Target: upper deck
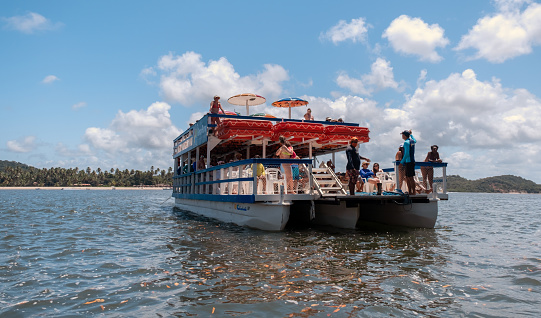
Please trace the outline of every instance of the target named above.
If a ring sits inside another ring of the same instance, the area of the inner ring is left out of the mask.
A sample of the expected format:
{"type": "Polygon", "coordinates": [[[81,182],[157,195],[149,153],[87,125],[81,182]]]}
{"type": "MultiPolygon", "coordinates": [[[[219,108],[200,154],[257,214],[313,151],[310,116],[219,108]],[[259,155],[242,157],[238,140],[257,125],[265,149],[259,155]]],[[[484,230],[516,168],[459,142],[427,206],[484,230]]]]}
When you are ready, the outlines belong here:
{"type": "Polygon", "coordinates": [[[246,152],[244,159],[258,155],[264,158],[269,158],[279,146],[277,141],[279,136],[282,135],[291,142],[297,155],[302,158],[308,158],[345,149],[351,137],[357,137],[360,143],[369,142],[369,130],[356,123],[333,122],[327,121],[306,121],[302,120],[248,116],[235,116],[229,115],[207,114],[176,138],[174,142],[173,157],[177,158],[198,148],[201,155],[211,151],[213,156],[217,156],[218,161],[228,162],[233,153],[246,152]],[[219,117],[221,122],[218,126],[210,124],[212,117],[219,117]]]}

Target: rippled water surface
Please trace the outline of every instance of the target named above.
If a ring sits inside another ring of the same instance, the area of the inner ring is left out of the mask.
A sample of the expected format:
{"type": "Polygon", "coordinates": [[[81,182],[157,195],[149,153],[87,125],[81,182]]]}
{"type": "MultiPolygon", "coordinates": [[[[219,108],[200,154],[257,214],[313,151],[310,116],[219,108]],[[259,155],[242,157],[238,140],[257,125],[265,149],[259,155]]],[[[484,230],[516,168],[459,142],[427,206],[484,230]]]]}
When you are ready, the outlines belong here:
{"type": "Polygon", "coordinates": [[[70,317],[96,315],[111,317],[378,317],[529,317],[541,317],[541,195],[479,194],[450,194],[450,200],[440,202],[440,215],[435,230],[366,228],[355,230],[342,230],[330,228],[310,228],[271,233],[248,229],[201,218],[174,209],[170,191],[119,191],[4,190],[0,195],[0,317],[70,317]]]}

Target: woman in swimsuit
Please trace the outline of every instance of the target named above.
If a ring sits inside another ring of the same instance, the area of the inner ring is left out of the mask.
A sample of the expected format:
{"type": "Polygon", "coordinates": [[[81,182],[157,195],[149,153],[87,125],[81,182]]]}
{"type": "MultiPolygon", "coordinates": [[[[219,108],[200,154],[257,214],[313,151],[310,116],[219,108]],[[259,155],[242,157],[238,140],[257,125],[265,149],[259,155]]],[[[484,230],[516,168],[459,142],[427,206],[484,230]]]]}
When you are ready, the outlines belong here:
{"type": "MultiPolygon", "coordinates": [[[[210,108],[209,112],[212,114],[218,114],[220,110],[221,110],[224,115],[225,113],[225,112],[222,107],[220,102],[219,101],[220,97],[216,95],[215,97],[214,95],[214,99],[210,104],[210,108]]],[[[211,124],[215,124],[216,125],[220,123],[220,121],[219,117],[211,117],[211,124]]]]}
{"type": "MultiPolygon", "coordinates": [[[[289,159],[293,157],[294,151],[289,141],[286,140],[284,136],[280,136],[279,141],[281,145],[279,149],[276,151],[276,155],[281,159],[289,159]]],[[[287,190],[291,191],[294,189],[294,185],[292,175],[291,164],[286,164],[282,164],[284,172],[287,186],[287,190]]]]}

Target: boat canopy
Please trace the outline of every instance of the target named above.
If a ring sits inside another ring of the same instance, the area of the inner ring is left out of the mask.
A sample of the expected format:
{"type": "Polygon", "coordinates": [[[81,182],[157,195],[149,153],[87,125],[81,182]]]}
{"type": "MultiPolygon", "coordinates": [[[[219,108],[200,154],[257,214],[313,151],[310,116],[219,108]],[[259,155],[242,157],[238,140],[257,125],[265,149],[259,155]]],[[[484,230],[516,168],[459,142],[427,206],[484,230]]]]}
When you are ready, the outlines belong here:
{"type": "Polygon", "coordinates": [[[357,137],[361,143],[369,142],[369,129],[354,123],[347,123],[323,121],[309,121],[266,117],[238,116],[215,114],[207,114],[180,135],[174,141],[174,157],[180,156],[198,148],[200,154],[207,153],[208,146],[212,152],[225,161],[229,155],[246,150],[250,157],[258,155],[264,158],[271,158],[279,146],[278,140],[279,136],[283,136],[292,143],[297,155],[302,158],[311,158],[318,155],[326,154],[342,150],[348,145],[351,138],[357,137]],[[220,123],[216,125],[211,124],[210,117],[220,117],[220,123]]]}

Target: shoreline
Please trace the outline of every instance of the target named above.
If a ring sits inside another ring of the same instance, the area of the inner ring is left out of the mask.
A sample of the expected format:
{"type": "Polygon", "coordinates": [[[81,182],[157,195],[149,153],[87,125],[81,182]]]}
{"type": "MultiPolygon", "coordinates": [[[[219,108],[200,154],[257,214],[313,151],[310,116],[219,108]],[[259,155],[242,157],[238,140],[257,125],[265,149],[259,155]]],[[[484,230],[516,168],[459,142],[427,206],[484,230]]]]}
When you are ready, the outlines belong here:
{"type": "Polygon", "coordinates": [[[93,187],[88,187],[0,187],[0,190],[163,190],[171,190],[169,189],[165,189],[162,187],[93,187]]]}

